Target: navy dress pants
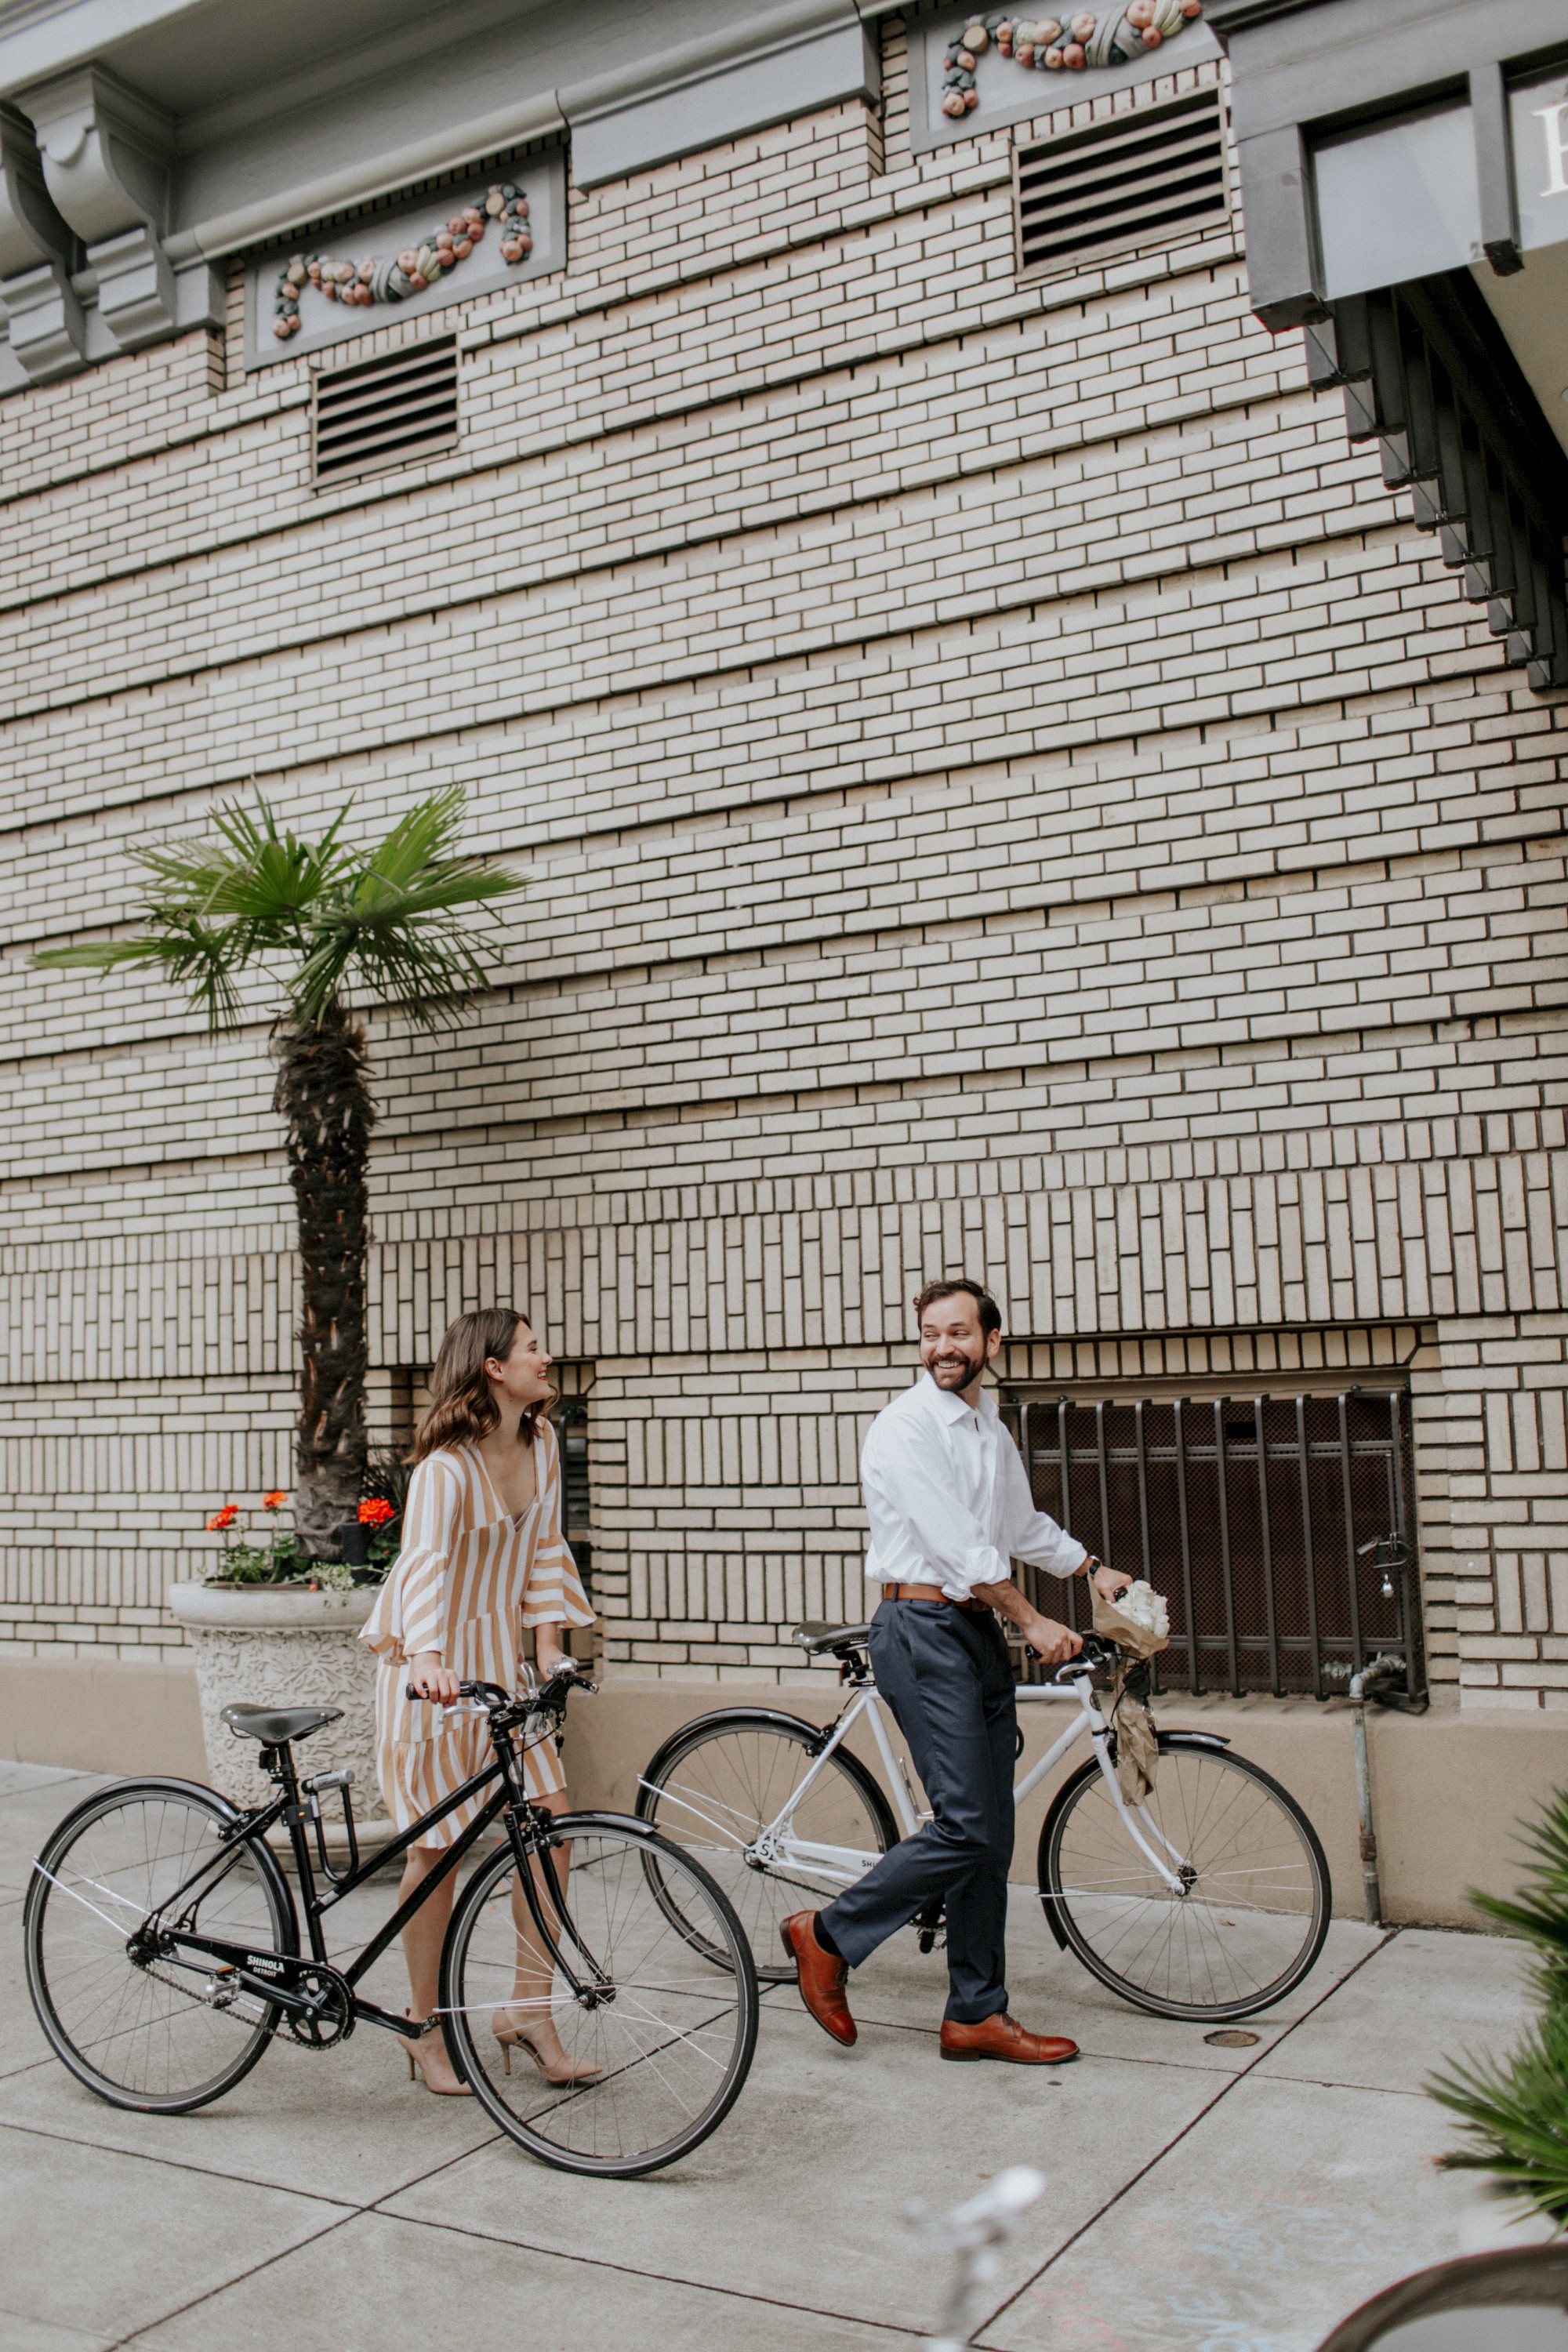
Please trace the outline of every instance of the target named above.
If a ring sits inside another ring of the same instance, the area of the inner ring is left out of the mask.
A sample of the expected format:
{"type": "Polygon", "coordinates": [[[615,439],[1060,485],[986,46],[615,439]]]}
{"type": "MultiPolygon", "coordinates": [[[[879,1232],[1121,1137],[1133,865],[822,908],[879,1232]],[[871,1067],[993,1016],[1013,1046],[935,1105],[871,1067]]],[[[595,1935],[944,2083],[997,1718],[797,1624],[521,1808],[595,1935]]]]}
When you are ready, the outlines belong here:
{"type": "Polygon", "coordinates": [[[868,1644],[879,1693],[894,1713],[934,1816],[824,1910],[821,1922],[847,1962],[855,1967],[936,1898],[945,1898],[950,1994],[944,2015],[951,2021],[977,2022],[1006,2008],[1005,1943],[1008,1874],[1015,1828],[1016,1699],[1008,1649],[994,1615],[937,1602],[886,1599],[872,1620],[868,1644]]]}

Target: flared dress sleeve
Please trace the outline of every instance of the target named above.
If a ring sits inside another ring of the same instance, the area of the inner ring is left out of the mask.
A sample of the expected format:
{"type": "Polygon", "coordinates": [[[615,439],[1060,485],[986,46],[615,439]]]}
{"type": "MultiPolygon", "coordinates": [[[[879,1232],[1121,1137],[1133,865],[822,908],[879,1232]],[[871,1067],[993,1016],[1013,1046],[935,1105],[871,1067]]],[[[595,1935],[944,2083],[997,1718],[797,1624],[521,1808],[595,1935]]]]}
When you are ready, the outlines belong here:
{"type": "Polygon", "coordinates": [[[563,1533],[562,1516],[563,1502],[559,1443],[553,1431],[546,1422],[540,1426],[539,1442],[543,1452],[541,1465],[541,1520],[524,1595],[523,1623],[526,1628],[551,1622],[586,1627],[595,1621],[563,1533]]]}
{"type": "Polygon", "coordinates": [[[379,1601],[360,1636],[379,1655],[407,1660],[422,1653],[444,1651],[447,1581],[451,1557],[460,1531],[463,1478],[460,1465],[437,1452],[417,1465],[411,1476],[403,1517],[403,1542],[379,1601]]]}

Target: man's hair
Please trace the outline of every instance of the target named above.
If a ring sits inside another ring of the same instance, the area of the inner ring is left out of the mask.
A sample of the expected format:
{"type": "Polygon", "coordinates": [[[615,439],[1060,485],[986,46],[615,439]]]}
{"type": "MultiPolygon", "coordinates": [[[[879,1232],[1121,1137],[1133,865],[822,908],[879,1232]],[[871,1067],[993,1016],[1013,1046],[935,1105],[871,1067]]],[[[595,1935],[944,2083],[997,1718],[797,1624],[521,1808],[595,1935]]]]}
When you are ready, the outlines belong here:
{"type": "Polygon", "coordinates": [[[913,1302],[917,1321],[922,1320],[929,1307],[946,1297],[962,1294],[976,1301],[980,1328],[984,1338],[1002,1328],[1001,1312],[993,1297],[983,1286],[970,1279],[961,1277],[933,1281],[925,1286],[913,1302]]]}

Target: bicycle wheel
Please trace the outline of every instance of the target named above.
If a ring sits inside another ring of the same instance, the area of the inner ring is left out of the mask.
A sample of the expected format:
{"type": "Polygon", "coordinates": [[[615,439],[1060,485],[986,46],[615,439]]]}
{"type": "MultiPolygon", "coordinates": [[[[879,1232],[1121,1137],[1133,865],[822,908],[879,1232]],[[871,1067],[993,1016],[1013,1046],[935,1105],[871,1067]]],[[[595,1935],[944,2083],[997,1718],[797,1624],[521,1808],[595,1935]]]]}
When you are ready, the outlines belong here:
{"type": "Polygon", "coordinates": [[[792,1796],[807,1776],[822,1732],[809,1724],[772,1711],[735,1709],[687,1725],[654,1756],[639,1787],[637,1811],[665,1838],[696,1857],[722,1890],[743,1926],[759,1979],[767,1983],[793,1980],[793,1971],[781,1963],[780,1922],[792,1912],[830,1901],[897,1842],[899,1833],[882,1791],[859,1760],[839,1748],[822,1763],[805,1793],[792,1804],[792,1796]]]}
{"type": "Polygon", "coordinates": [[[743,1932],[721,1892],[698,1864],[634,1822],[587,1813],[560,1819],[552,1853],[569,1853],[564,1925],[551,1923],[565,1966],[532,1961],[519,1933],[512,1854],[503,1850],[477,1872],[460,1898],[442,1952],[441,2000],[449,2046],[467,2082],[498,2124],[523,2147],[559,2169],[624,2178],[660,2169],[700,2145],[728,2113],[750,2068],[757,2031],[758,1989],[743,1932]],[[491,2021],[499,2009],[511,2026],[552,2021],[574,2069],[597,2069],[594,2080],[552,2085],[525,2049],[503,2050],[491,2021]],[[700,1922],[702,1941],[721,1958],[709,1959],[671,1916],[671,1890],[681,1923],[700,1922]]]}
{"type": "Polygon", "coordinates": [[[259,1953],[292,1953],[299,1948],[292,1905],[276,1864],[263,1843],[241,1841],[226,1855],[219,1835],[238,1818],[226,1800],[194,1784],[155,1780],[121,1782],[85,1801],[58,1827],[36,1865],[26,1906],[24,1927],[28,1988],[41,2027],[56,2053],[81,2083],[111,2104],[145,2113],[179,2113],[203,2106],[236,2085],[259,2059],[279,2020],[277,2006],[243,1994],[228,1998],[208,1965],[177,1951],[134,1958],[129,1947],[131,1933],[208,1862],[227,1863],[179,1901],[168,1923],[245,1944],[259,1953]]]}
{"type": "Polygon", "coordinates": [[[1133,1816],[1155,1853],[1168,1853],[1184,1887],[1175,1894],[1132,1841],[1094,1759],[1085,1764],[1059,1791],[1042,1830],[1038,1891],[1053,1930],[1099,1980],[1137,2007],[1172,2018],[1218,2021],[1247,2017],[1282,2000],[1309,1972],[1321,1950],[1331,1915],[1330,1875],[1320,1841],[1301,1809],[1270,1776],[1246,1759],[1185,1734],[1161,1734],[1157,1785],[1133,1816]]]}

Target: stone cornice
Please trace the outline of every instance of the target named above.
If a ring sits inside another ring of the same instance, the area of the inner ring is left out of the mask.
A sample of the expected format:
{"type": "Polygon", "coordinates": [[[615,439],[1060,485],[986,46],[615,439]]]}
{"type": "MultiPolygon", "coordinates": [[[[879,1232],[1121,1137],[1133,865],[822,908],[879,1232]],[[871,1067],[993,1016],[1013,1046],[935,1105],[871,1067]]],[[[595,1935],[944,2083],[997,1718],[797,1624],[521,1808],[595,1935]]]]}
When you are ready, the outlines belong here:
{"type": "Polygon", "coordinates": [[[549,89],[405,147],[389,151],[367,165],[359,163],[176,231],[167,241],[167,251],[177,264],[199,257],[216,259],[241,248],[272,241],[330,214],[378,199],[415,182],[462,168],[479,159],[561,131],[566,127],[556,92],[549,89]]]}

